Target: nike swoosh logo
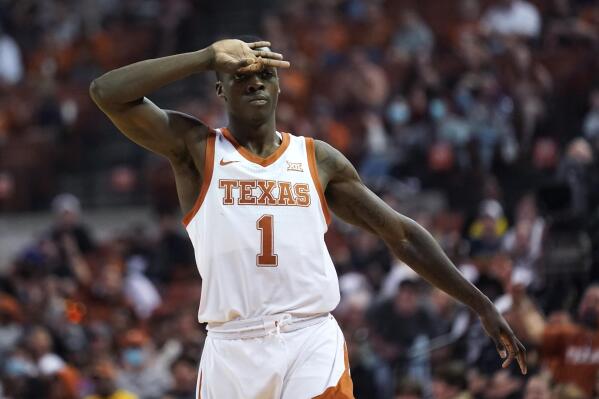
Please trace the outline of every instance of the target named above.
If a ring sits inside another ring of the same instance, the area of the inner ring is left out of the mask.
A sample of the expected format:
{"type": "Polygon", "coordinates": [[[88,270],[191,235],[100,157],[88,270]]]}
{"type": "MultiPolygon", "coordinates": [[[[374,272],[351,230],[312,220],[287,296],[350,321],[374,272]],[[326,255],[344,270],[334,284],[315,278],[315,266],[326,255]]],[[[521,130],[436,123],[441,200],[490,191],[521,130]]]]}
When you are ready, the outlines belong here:
{"type": "Polygon", "coordinates": [[[233,163],[238,162],[240,162],[236,160],[230,161],[224,161],[223,157],[222,159],[221,157],[220,164],[222,166],[223,166],[233,163]]]}

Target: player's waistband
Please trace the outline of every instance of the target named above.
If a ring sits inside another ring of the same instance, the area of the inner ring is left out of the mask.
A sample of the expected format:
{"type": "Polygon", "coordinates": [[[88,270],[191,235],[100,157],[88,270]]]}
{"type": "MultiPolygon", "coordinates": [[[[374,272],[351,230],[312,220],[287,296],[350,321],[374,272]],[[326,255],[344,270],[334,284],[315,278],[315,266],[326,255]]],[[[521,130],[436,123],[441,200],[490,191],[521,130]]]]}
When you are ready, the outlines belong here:
{"type": "Polygon", "coordinates": [[[208,335],[214,338],[221,339],[246,339],[263,337],[269,335],[289,332],[297,330],[321,323],[333,316],[328,313],[324,313],[305,317],[295,317],[290,314],[284,313],[283,314],[264,316],[248,319],[231,321],[223,323],[209,323],[207,327],[208,335]]]}

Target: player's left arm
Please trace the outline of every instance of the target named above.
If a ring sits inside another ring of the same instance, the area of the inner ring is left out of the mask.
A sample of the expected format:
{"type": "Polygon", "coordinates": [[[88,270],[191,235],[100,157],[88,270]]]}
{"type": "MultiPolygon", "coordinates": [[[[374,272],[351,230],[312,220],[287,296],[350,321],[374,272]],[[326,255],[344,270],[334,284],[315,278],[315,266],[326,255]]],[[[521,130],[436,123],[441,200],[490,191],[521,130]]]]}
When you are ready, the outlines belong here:
{"type": "Polygon", "coordinates": [[[445,254],[433,237],[415,221],[395,211],[364,185],[354,167],[341,153],[326,143],[315,140],[315,152],[320,179],[325,192],[327,202],[332,211],[344,221],[365,229],[381,238],[396,256],[408,265],[429,282],[465,304],[476,312],[489,336],[493,339],[501,357],[505,359],[502,367],[506,367],[516,358],[522,373],[526,373],[525,349],[491,301],[473,285],[465,279],[445,254]]]}

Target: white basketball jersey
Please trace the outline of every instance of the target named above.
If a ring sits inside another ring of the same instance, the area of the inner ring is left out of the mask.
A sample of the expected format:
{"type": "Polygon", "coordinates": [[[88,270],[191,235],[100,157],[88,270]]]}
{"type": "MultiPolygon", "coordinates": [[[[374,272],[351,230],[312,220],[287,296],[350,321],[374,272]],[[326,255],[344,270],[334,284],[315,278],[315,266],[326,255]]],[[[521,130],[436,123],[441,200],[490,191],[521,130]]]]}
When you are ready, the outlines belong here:
{"type": "Polygon", "coordinates": [[[194,248],[196,261],[202,280],[201,299],[198,318],[200,322],[217,323],[283,313],[301,317],[333,311],[339,301],[338,278],[324,240],[330,216],[318,177],[312,139],[279,132],[282,142],[280,147],[267,158],[261,158],[239,145],[231,133],[225,128],[212,132],[207,142],[204,182],[195,206],[183,220],[194,248]]]}

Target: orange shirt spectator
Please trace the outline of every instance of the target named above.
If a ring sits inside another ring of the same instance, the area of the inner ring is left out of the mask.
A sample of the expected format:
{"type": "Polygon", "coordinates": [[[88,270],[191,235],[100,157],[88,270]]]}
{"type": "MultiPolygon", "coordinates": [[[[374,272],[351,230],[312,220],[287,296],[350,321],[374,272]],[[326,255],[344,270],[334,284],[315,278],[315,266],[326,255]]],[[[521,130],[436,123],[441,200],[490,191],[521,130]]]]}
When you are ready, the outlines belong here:
{"type": "Polygon", "coordinates": [[[592,394],[596,375],[599,370],[599,331],[588,329],[580,325],[567,324],[565,325],[549,325],[544,329],[541,347],[541,354],[545,362],[547,362],[552,372],[555,381],[562,383],[574,383],[584,390],[588,395],[592,394]]]}

